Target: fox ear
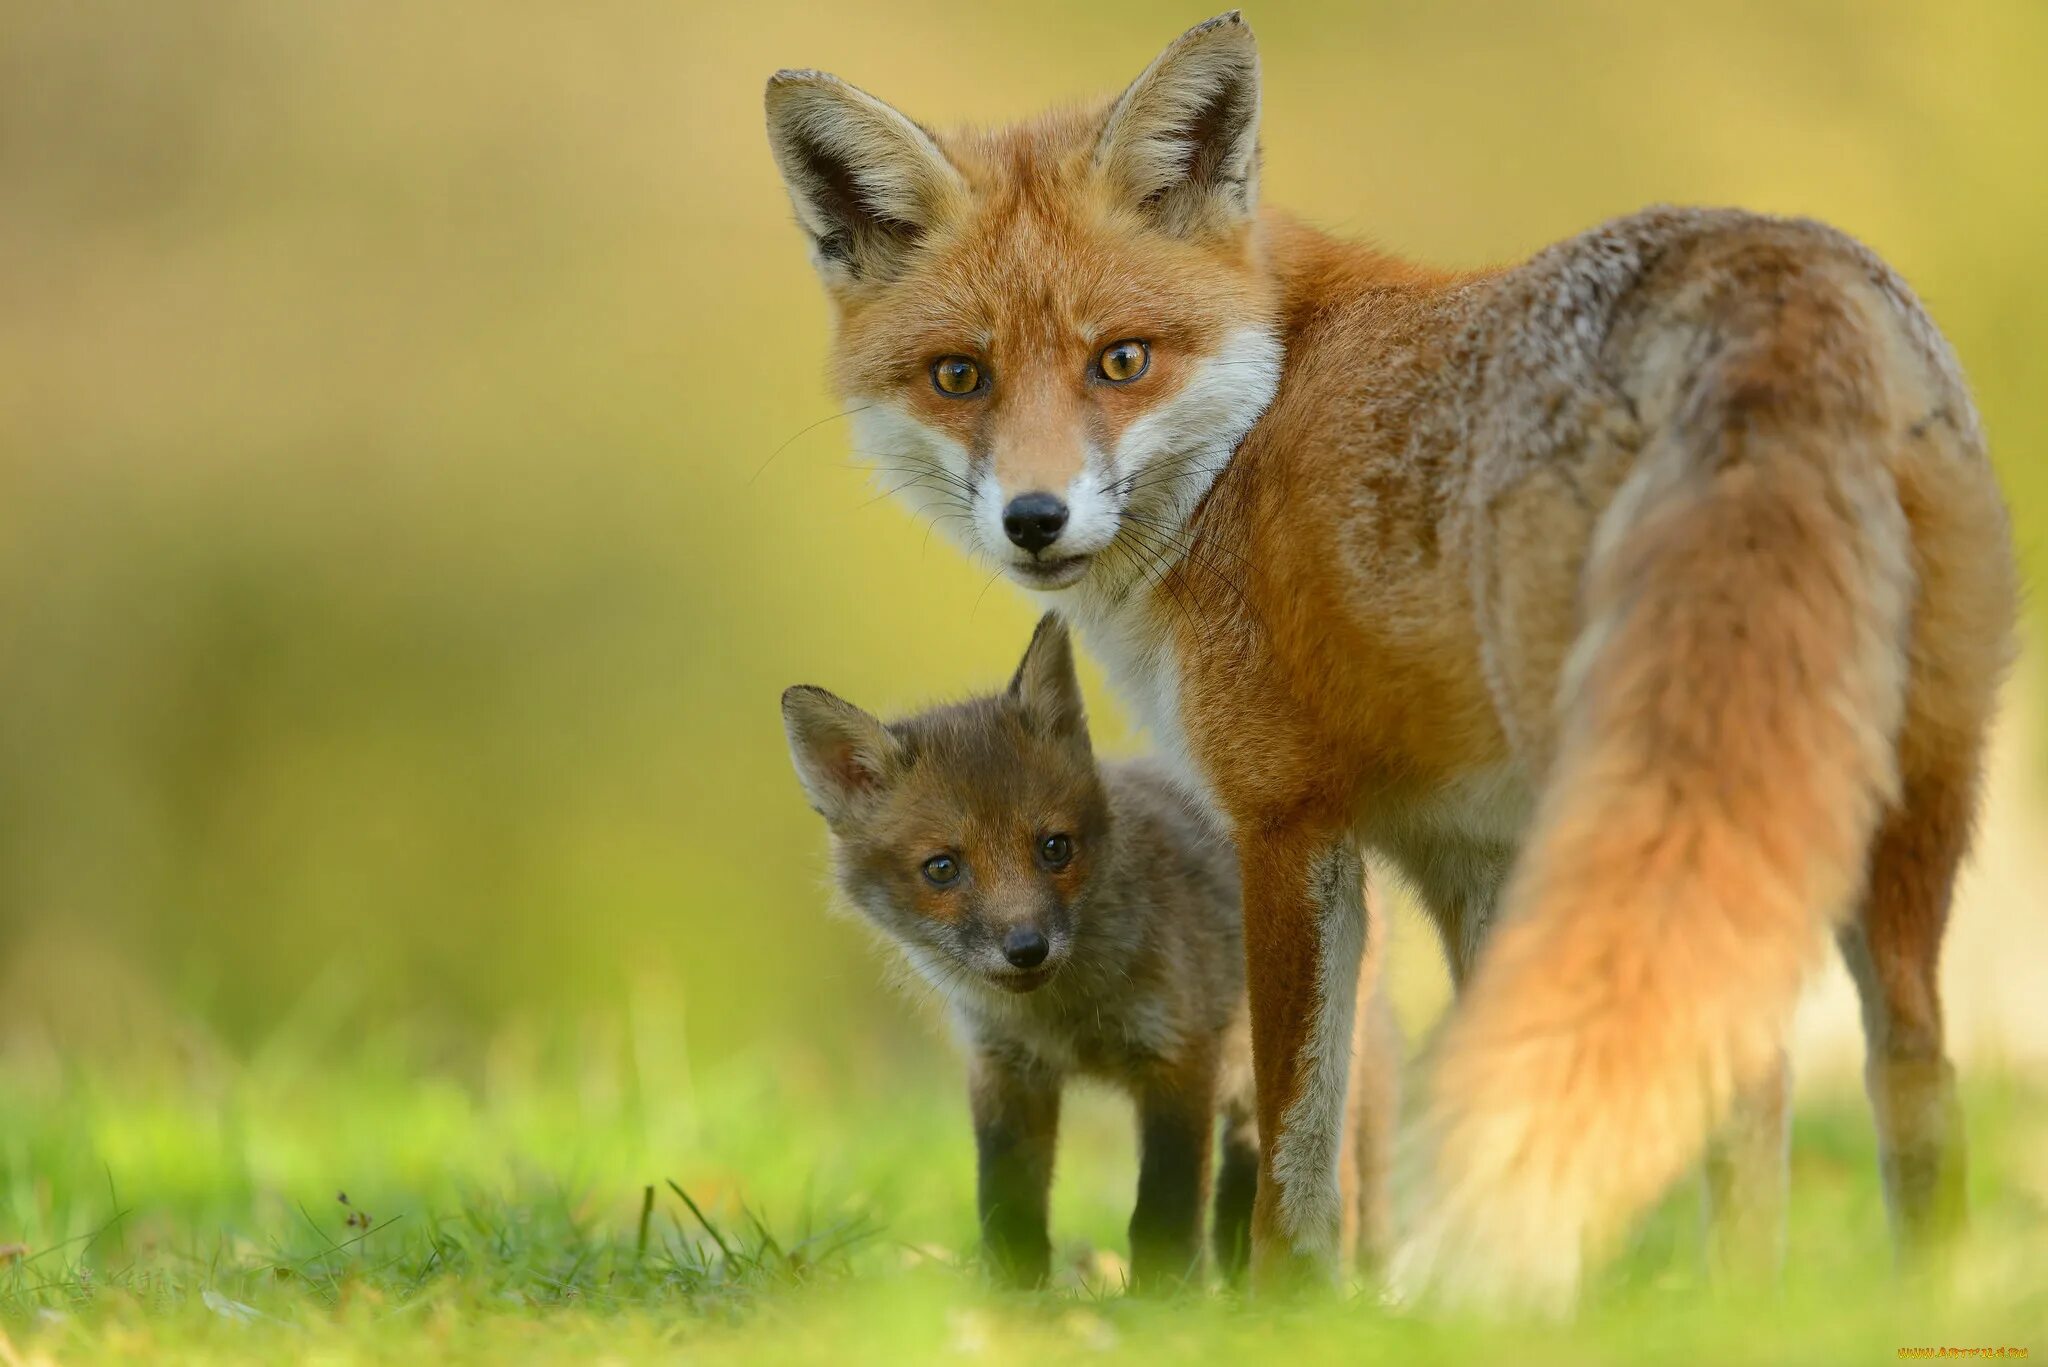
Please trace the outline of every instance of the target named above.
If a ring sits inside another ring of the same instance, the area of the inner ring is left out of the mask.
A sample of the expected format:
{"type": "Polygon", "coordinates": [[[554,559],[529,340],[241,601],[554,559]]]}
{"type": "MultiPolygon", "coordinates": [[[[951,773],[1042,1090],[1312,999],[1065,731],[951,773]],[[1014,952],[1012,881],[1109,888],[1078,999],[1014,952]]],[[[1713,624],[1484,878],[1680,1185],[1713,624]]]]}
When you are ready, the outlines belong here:
{"type": "Polygon", "coordinates": [[[764,95],[770,144],[820,273],[830,280],[889,279],[899,271],[905,257],[934,225],[956,212],[966,184],[926,131],[880,100],[824,72],[784,70],[770,78],[764,95]]]}
{"type": "Polygon", "coordinates": [[[1098,140],[1094,161],[1126,197],[1165,231],[1182,237],[1228,229],[1249,220],[1256,206],[1260,88],[1257,50],[1252,31],[1235,10],[1192,28],[1168,46],[1121,96],[1110,113],[1098,140]]]}
{"type": "Polygon", "coordinates": [[[838,822],[863,798],[881,790],[891,778],[901,757],[901,746],[879,720],[821,688],[798,686],[786,690],[782,698],[782,712],[794,766],[812,807],[830,822],[838,822]]]}
{"type": "Polygon", "coordinates": [[[1053,613],[1042,617],[1009,688],[1009,695],[1019,703],[1033,724],[1052,737],[1086,743],[1088,738],[1084,705],[1067,628],[1053,613]]]}

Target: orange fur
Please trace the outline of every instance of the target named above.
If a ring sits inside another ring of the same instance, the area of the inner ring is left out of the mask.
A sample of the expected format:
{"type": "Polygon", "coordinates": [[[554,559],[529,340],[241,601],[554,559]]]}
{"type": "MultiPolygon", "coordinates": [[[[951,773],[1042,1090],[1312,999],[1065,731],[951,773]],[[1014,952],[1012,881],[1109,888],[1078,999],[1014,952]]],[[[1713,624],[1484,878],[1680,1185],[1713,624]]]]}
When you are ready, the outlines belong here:
{"type": "MultiPolygon", "coordinates": [[[[2005,516],[1955,359],[1905,285],[1860,244],[1819,224],[1726,211],[1654,210],[1605,225],[1510,268],[1457,275],[1399,262],[1254,206],[1257,67],[1249,30],[1232,14],[1184,34],[1114,105],[996,131],[935,135],[919,166],[888,168],[921,130],[776,136],[840,322],[835,378],[845,394],[894,413],[885,439],[964,515],[966,540],[1068,614],[1240,843],[1262,1160],[1254,1251],[1269,1274],[1326,1257],[1337,1241],[1336,1162],[1360,904],[1344,884],[1361,844],[1386,853],[1415,883],[1439,920],[1462,1000],[1440,1043],[1422,1122],[1421,1213],[1398,1269],[1420,1289],[1488,1303],[1568,1300],[1582,1264],[1697,1155],[1742,1095],[1767,1099],[1795,993],[1838,926],[1864,992],[1888,1191],[1908,1237],[1946,1228],[1957,1158],[1932,972],[1996,681],[2009,656],[2015,587],[2005,516]],[[1006,548],[998,510],[1025,488],[1096,499],[1099,535],[1053,566],[1006,548]],[[1150,340],[1157,369],[1127,387],[1089,382],[1088,357],[1118,336],[1150,340]],[[923,368],[950,353],[987,364],[989,391],[965,403],[933,394],[923,368]],[[876,187],[842,231],[804,186],[847,179],[876,187]],[[847,257],[839,238],[883,246],[847,257]]],[[[1723,1196],[1771,1186],[1723,1172],[1723,1196]]],[[[1768,1137],[1723,1152],[1769,1155],[1768,1137]]]]}

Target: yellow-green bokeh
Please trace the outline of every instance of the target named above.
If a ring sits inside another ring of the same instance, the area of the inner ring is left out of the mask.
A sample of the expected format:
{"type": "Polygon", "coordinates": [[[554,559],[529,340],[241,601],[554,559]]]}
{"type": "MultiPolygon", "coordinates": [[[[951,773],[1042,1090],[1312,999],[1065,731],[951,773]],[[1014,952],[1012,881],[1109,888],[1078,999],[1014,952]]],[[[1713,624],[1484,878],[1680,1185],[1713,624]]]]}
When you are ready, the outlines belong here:
{"type": "MultiPolygon", "coordinates": [[[[1032,617],[1022,598],[868,487],[821,381],[828,325],[760,131],[760,83],[777,66],[828,67],[931,121],[1001,118],[1119,87],[1200,10],[1164,5],[286,3],[68,4],[0,2],[0,1033],[112,1054],[192,1034],[241,1046],[290,1028],[342,1038],[395,1020],[463,1039],[632,997],[678,1007],[700,1054],[811,1036],[901,1037],[860,932],[824,916],[822,834],[787,771],[775,701],[785,684],[815,681],[882,710],[995,683],[1010,669],[1032,617]]],[[[1266,196],[1332,228],[1454,265],[1506,259],[1648,201],[1733,203],[1830,218],[1887,254],[1926,296],[1976,383],[2031,558],[2048,497],[2041,350],[2048,307],[2048,8],[2038,3],[1268,4],[1249,10],[1265,55],[1266,196]]]]}

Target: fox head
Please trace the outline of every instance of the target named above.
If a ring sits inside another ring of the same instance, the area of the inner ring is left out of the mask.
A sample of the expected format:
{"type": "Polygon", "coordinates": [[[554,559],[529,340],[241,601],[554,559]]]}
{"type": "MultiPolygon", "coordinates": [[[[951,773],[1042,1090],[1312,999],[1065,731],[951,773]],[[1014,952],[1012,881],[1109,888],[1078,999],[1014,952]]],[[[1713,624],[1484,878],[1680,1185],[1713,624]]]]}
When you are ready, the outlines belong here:
{"type": "Polygon", "coordinates": [[[1258,56],[1250,29],[1234,11],[1184,33],[1106,108],[1054,113],[1005,130],[934,132],[838,78],[812,71],[780,71],[767,85],[769,140],[837,321],[831,379],[852,413],[855,449],[966,545],[1033,590],[1053,590],[1161,570],[1176,557],[1181,526],[1276,391],[1280,362],[1272,287],[1261,270],[1255,221],[1259,102],[1258,56]]]}
{"type": "Polygon", "coordinates": [[[1029,992],[1047,983],[1068,959],[1088,912],[1090,885],[1104,870],[1110,822],[1108,804],[1092,754],[1067,631],[1050,615],[1042,621],[1008,691],[886,724],[820,688],[798,686],[782,695],[783,716],[796,771],[812,806],[824,816],[832,833],[836,876],[842,894],[901,948],[916,969],[941,989],[985,983],[1014,992],[1029,992]]]}

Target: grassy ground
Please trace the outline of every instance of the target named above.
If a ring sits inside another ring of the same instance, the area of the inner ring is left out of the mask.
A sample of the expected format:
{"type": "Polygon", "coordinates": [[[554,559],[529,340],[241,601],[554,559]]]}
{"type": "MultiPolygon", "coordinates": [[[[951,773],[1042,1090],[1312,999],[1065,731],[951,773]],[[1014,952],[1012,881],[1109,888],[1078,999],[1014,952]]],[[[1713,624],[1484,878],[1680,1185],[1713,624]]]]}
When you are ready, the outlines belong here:
{"type": "Polygon", "coordinates": [[[579,1058],[509,1046],[473,1068],[433,1070],[421,1053],[369,1042],[346,1063],[318,1065],[281,1047],[240,1065],[168,1070],[153,1082],[17,1064],[0,1072],[0,1246],[0,1363],[57,1362],[161,1352],[187,1360],[514,1360],[539,1358],[878,1361],[964,1357],[995,1361],[1078,1353],[1130,1359],[1468,1361],[1876,1361],[1919,1346],[2048,1347],[2048,1093],[2003,1078],[1976,1077],[1968,1093],[1976,1237],[1948,1287],[1913,1286],[1892,1274],[1860,1097],[1824,1096],[1799,1116],[1789,1282],[1768,1296],[1718,1292],[1702,1279],[1693,1194],[1674,1196],[1569,1327],[1449,1325],[1391,1317],[1363,1298],[1313,1306],[1246,1306],[1225,1296],[1165,1305],[1130,1302],[1115,1292],[1132,1163],[1126,1119],[1107,1097],[1073,1107],[1055,1213],[1069,1262],[1061,1289],[1031,1298],[987,1292],[968,1263],[972,1159],[950,1065],[854,1076],[787,1061],[678,1082],[638,1058],[579,1058]]]}
{"type": "MultiPolygon", "coordinates": [[[[824,65],[927,120],[998,119],[1117,91],[1203,8],[1179,4],[675,3],[0,3],[0,1361],[132,1356],[297,1359],[1025,1357],[1088,1349],[1146,1358],[1871,1360],[1911,1345],[2048,1345],[2048,998],[2048,840],[2033,786],[1998,778],[1945,963],[1957,1043],[2036,1081],[1969,1068],[1978,1246],[1939,1305],[1891,1279],[1866,1118],[1851,1082],[1801,1114],[1791,1284],[1774,1300],[1704,1294],[1690,1193],[1674,1198],[1571,1330],[1492,1330],[1390,1319],[1367,1307],[1137,1306],[1075,1285],[1038,1300],[987,1298],[957,1254],[971,1243],[972,1169],[956,1067],[879,991],[859,927],[823,916],[824,836],[793,783],[775,698],[805,680],[888,710],[1002,684],[1037,610],[875,490],[823,381],[830,328],[760,128],[761,81],[777,67],[824,65]],[[580,1012],[626,998],[620,1021],[585,1028],[580,1012]]],[[[1318,224],[1445,266],[1501,262],[1650,202],[1735,204],[1838,222],[1901,268],[1953,338],[1981,405],[2033,579],[2048,566],[2048,410],[2039,391],[2048,288],[2048,155],[2048,4],[1737,0],[1717,5],[1289,0],[1251,7],[1266,74],[1262,195],[1318,224]]],[[[1105,1099],[1071,1109],[1056,1227],[1080,1249],[1120,1249],[1134,1166],[1126,1119],[1105,1099]]],[[[1107,747],[1135,741],[1090,663],[1091,725],[1107,747]]],[[[2041,775],[2039,728],[2003,744],[2002,773],[2041,775]]],[[[2048,674],[2017,683],[2008,715],[2039,721],[2048,674]]],[[[1856,1028],[1846,980],[1832,972],[1837,1039],[1856,1028]]],[[[1094,1288],[1116,1284],[1109,1259],[1077,1256],[1094,1288]]]]}

